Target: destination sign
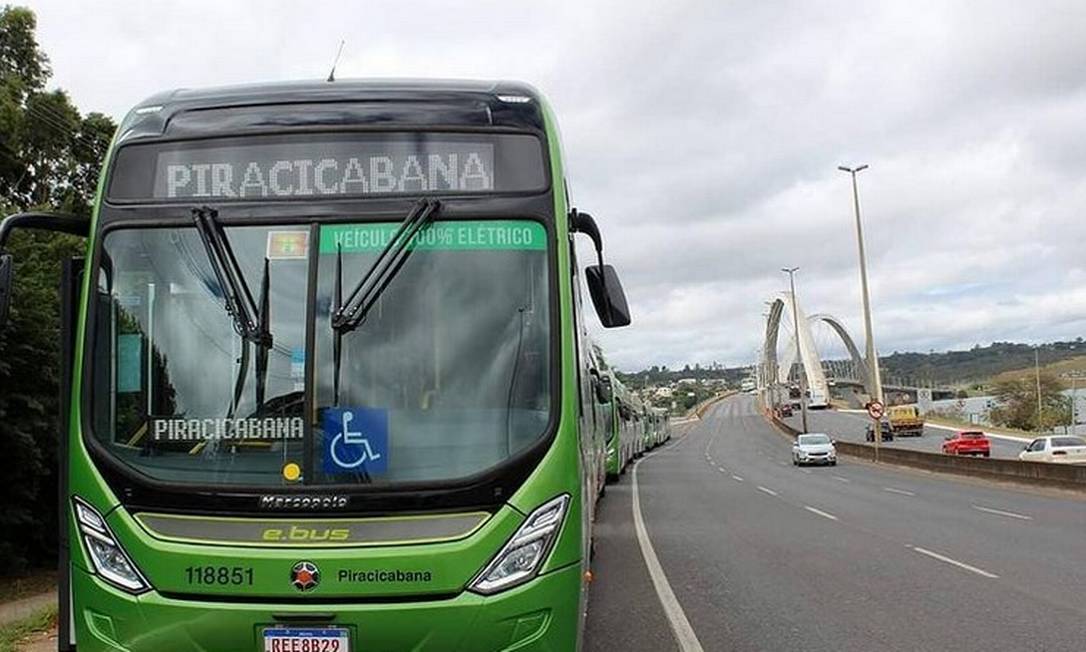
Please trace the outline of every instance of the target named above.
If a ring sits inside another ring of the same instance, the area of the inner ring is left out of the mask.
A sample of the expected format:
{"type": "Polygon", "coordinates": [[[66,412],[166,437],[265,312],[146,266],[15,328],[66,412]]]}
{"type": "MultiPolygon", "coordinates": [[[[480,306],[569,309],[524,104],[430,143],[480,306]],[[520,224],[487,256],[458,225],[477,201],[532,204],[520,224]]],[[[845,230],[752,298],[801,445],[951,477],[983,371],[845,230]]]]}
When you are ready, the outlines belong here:
{"type": "Polygon", "coordinates": [[[109,174],[108,200],[113,201],[210,203],[337,199],[429,194],[476,194],[514,192],[543,192],[549,187],[542,141],[536,135],[481,132],[349,132],[236,136],[208,139],[133,143],[120,147],[109,174]]]}
{"type": "Polygon", "coordinates": [[[219,439],[227,440],[234,439],[275,441],[298,440],[304,438],[304,421],[302,417],[268,417],[232,418],[226,417],[195,419],[179,418],[155,418],[151,420],[152,439],[156,442],[182,442],[214,440],[219,439]]]}
{"type": "Polygon", "coordinates": [[[236,147],[205,147],[161,152],[157,158],[153,197],[168,199],[248,199],[439,192],[487,192],[495,189],[494,145],[477,142],[447,142],[427,140],[419,142],[333,142],[259,144],[236,147]]]}

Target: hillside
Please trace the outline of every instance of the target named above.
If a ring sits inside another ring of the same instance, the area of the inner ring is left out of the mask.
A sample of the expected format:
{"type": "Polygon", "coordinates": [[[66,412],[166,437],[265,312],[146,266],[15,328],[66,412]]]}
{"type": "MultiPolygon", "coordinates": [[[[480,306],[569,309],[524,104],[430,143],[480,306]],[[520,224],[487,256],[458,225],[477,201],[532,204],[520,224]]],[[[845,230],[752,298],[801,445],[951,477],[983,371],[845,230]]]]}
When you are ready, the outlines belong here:
{"type": "MultiPolygon", "coordinates": [[[[998,375],[1019,370],[1032,370],[1034,366],[1034,356],[1037,349],[1042,366],[1056,365],[1077,358],[1084,358],[1079,364],[1086,370],[1086,343],[1079,337],[1076,341],[1047,343],[1039,346],[1006,342],[998,342],[984,347],[976,346],[968,350],[926,353],[894,353],[880,359],[884,377],[899,378],[921,383],[930,382],[939,385],[953,385],[986,382],[998,375]]],[[[1065,369],[1061,367],[1053,370],[1057,375],[1072,368],[1073,364],[1065,369]]]]}

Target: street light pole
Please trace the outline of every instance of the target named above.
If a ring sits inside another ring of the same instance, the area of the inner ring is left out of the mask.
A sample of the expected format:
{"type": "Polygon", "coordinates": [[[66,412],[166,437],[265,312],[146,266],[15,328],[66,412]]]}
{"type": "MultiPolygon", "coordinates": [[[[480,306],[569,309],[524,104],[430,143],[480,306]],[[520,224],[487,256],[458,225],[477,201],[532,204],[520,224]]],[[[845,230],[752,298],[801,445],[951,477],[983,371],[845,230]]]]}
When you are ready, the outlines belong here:
{"type": "Polygon", "coordinates": [[[1076,408],[1076,385],[1077,375],[1073,373],[1071,375],[1071,434],[1077,434],[1077,430],[1076,425],[1077,425],[1076,408]]]}
{"type": "Polygon", "coordinates": [[[1037,411],[1038,417],[1037,432],[1040,433],[1044,432],[1043,428],[1042,401],[1040,376],[1039,359],[1039,348],[1035,348],[1035,372],[1037,403],[1037,411]]]}
{"type": "Polygon", "coordinates": [[[858,196],[858,190],[856,174],[868,168],[867,164],[852,168],[838,165],[838,169],[851,175],[859,257],[866,342],[866,348],[865,352],[871,381],[872,399],[884,403],[880,371],[874,342],[868,285],[865,249],[858,196]]]}
{"type": "MultiPolygon", "coordinates": [[[[792,268],[782,268],[781,270],[789,275],[791,295],[792,311],[794,326],[794,335],[796,342],[796,356],[803,367],[803,358],[801,350],[800,336],[796,294],[794,278],[794,274],[800,268],[794,267],[792,268]]],[[[808,431],[806,384],[806,370],[804,365],[804,373],[800,373],[800,391],[801,417],[803,434],[808,431]]]]}

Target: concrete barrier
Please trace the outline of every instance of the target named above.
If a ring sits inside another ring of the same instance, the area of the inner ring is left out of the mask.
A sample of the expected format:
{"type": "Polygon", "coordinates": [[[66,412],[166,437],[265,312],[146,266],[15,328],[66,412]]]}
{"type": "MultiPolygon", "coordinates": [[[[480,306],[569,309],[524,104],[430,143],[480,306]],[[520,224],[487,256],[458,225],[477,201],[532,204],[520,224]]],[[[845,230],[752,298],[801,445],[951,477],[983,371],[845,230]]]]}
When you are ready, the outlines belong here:
{"type": "MultiPolygon", "coordinates": [[[[1086,491],[1086,465],[1071,465],[1001,459],[966,457],[880,446],[878,452],[879,462],[959,475],[1048,486],[1086,491]]],[[[835,443],[839,454],[875,462],[875,449],[873,445],[839,441],[835,443]]],[[[779,429],[794,438],[799,432],[773,415],[766,414],[767,418],[779,429]]]]}

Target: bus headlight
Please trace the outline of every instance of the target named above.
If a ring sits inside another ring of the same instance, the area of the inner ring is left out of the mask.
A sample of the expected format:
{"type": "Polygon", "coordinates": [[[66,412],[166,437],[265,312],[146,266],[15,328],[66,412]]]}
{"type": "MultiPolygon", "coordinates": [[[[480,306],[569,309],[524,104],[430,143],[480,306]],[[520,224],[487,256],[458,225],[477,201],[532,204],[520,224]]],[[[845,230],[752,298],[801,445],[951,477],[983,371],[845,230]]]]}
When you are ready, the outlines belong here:
{"type": "Polygon", "coordinates": [[[517,586],[535,577],[553,544],[564,520],[570,499],[569,495],[564,494],[544,504],[532,513],[495,557],[471,583],[468,588],[477,593],[489,595],[517,586]]]}
{"type": "Polygon", "coordinates": [[[150,586],[115,538],[101,515],[87,503],[76,497],[73,501],[76,520],[86,552],[92,563],[95,573],[108,582],[130,593],[139,594],[149,590],[150,586]]]}

